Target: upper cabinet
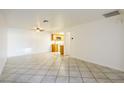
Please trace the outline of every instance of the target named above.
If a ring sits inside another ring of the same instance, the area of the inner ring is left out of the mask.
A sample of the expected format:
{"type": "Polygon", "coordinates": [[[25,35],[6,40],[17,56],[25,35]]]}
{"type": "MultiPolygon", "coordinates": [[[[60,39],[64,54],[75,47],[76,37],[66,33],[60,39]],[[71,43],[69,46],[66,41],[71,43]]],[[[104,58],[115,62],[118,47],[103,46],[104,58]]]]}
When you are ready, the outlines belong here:
{"type": "Polygon", "coordinates": [[[51,40],[52,38],[52,41],[64,41],[64,35],[62,34],[52,34],[51,38],[52,36],[51,40]]]}

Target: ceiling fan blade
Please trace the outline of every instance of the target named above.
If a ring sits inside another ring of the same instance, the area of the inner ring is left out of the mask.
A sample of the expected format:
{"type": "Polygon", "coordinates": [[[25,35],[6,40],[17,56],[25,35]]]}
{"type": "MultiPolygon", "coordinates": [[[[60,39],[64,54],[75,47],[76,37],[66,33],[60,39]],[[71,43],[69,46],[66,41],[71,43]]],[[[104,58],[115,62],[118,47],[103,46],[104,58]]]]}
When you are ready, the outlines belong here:
{"type": "Polygon", "coordinates": [[[38,31],[40,31],[41,32],[46,30],[42,29],[38,31]]]}
{"type": "Polygon", "coordinates": [[[37,26],[33,26],[35,27],[31,29],[39,32],[46,31],[41,27],[40,18],[41,17],[37,16],[36,21],[37,26]]]}
{"type": "Polygon", "coordinates": [[[35,29],[30,29],[33,30],[37,30],[35,29]]]}

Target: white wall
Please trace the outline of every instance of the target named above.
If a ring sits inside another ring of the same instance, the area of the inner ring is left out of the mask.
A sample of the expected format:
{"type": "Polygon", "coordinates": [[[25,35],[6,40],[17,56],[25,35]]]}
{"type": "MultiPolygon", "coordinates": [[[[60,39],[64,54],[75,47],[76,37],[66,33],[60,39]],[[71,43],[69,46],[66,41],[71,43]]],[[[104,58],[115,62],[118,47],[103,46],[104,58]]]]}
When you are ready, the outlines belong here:
{"type": "Polygon", "coordinates": [[[71,37],[75,38],[72,40],[71,41],[71,48],[70,53],[72,57],[74,57],[87,61],[99,64],[110,67],[117,69],[122,70],[124,71],[124,23],[120,22],[120,16],[115,16],[117,17],[113,17],[104,19],[90,23],[84,24],[68,29],[71,33],[71,37]]]}
{"type": "Polygon", "coordinates": [[[38,32],[28,31],[23,29],[19,29],[9,28],[8,31],[8,46],[7,44],[8,48],[8,57],[17,56],[29,54],[36,53],[41,53],[50,51],[50,33],[46,32],[38,32]]]}
{"type": "Polygon", "coordinates": [[[7,33],[6,26],[6,20],[5,15],[1,10],[0,13],[0,75],[2,71],[4,66],[7,59],[6,52],[7,52],[6,49],[7,51],[6,46],[7,39],[6,34],[7,33]]]}
{"type": "Polygon", "coordinates": [[[64,55],[70,55],[70,32],[65,32],[64,35],[64,55]]]}

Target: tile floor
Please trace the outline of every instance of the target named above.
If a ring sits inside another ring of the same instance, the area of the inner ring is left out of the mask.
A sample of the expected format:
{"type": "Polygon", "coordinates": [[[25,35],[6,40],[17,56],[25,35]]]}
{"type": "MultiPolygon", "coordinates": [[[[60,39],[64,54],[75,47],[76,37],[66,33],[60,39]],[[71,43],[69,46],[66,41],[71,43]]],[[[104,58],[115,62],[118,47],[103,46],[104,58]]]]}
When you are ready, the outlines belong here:
{"type": "Polygon", "coordinates": [[[10,58],[9,58],[7,63],[6,64],[1,76],[0,77],[0,82],[3,83],[124,83],[124,72],[119,71],[114,69],[109,68],[94,64],[82,61],[74,58],[70,58],[69,56],[60,56],[57,54],[53,54],[47,53],[45,54],[37,54],[33,55],[21,56],[10,58]]]}

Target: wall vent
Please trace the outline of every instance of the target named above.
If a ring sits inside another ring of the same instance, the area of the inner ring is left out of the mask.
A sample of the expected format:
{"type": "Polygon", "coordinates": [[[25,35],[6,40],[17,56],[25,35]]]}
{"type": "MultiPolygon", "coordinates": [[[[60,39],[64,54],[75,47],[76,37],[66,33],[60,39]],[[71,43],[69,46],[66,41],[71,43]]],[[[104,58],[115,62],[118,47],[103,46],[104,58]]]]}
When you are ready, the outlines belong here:
{"type": "Polygon", "coordinates": [[[102,15],[107,18],[110,17],[118,15],[120,15],[119,11],[115,11],[111,12],[108,13],[102,15]]]}

